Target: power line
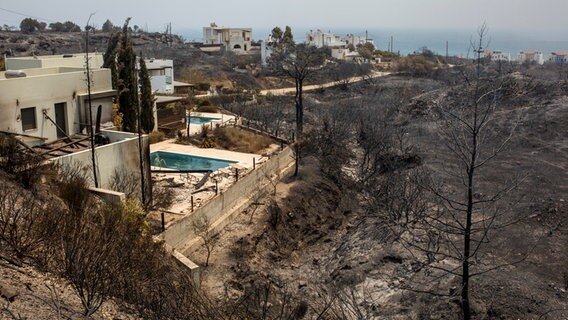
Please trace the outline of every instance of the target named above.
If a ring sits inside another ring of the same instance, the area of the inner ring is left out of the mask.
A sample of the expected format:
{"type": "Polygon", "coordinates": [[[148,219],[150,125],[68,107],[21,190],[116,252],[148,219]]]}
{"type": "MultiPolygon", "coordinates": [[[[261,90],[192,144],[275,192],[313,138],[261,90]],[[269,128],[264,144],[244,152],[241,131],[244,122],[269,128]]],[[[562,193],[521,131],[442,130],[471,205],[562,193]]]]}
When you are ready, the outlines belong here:
{"type": "Polygon", "coordinates": [[[54,22],[54,21],[47,19],[26,14],[11,10],[3,8],[0,7],[0,10],[10,13],[26,17],[32,18],[38,20],[40,20],[46,22],[54,22]]]}

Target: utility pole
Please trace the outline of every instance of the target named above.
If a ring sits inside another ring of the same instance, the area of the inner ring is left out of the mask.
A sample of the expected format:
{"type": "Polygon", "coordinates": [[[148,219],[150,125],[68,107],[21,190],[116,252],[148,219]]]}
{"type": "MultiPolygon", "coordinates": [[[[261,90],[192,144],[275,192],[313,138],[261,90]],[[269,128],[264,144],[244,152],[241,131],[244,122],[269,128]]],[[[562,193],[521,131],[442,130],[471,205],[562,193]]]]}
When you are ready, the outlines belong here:
{"type": "Polygon", "coordinates": [[[391,53],[394,52],[394,39],[392,35],[391,37],[391,42],[390,40],[391,46],[391,53]]]}
{"type": "Polygon", "coordinates": [[[142,147],[142,143],[141,118],[140,103],[138,103],[137,106],[137,122],[138,142],[140,171],[141,187],[142,191],[141,193],[142,205],[143,205],[145,209],[147,205],[146,200],[146,194],[144,169],[144,165],[142,147]]]}
{"type": "Polygon", "coordinates": [[[449,43],[450,42],[446,41],[446,60],[449,56],[449,43]]]}
{"type": "Polygon", "coordinates": [[[87,78],[88,100],[88,106],[89,124],[90,128],[89,129],[91,149],[91,153],[93,172],[93,178],[95,187],[98,188],[97,168],[96,164],[95,143],[93,127],[92,111],[91,94],[91,78],[89,62],[89,30],[92,28],[89,24],[90,20],[94,13],[91,13],[87,22],[86,28],[86,45],[85,49],[86,69],[87,78]]]}

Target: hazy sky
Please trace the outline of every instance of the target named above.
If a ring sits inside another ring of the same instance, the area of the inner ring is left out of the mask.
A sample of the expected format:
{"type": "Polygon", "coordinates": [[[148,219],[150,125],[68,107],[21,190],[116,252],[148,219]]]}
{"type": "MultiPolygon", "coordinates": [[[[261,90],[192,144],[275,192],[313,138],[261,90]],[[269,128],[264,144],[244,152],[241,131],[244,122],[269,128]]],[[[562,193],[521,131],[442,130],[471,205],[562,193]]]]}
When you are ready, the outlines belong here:
{"type": "Polygon", "coordinates": [[[132,25],[136,24],[142,27],[148,26],[151,31],[162,31],[167,22],[171,22],[174,30],[198,29],[213,21],[220,25],[258,28],[267,29],[276,25],[289,25],[293,28],[318,28],[325,29],[354,28],[369,29],[384,28],[469,29],[473,30],[485,20],[492,30],[502,30],[548,32],[554,32],[562,38],[568,39],[568,0],[388,0],[350,0],[346,1],[326,0],[281,0],[277,1],[265,0],[177,0],[148,2],[140,0],[93,0],[89,1],[63,0],[40,1],[36,0],[18,0],[16,1],[1,1],[0,6],[0,24],[18,25],[23,16],[5,11],[5,9],[43,19],[47,22],[71,20],[83,26],[91,12],[96,12],[93,20],[99,27],[108,18],[116,24],[121,24],[127,16],[132,16],[132,25]]]}

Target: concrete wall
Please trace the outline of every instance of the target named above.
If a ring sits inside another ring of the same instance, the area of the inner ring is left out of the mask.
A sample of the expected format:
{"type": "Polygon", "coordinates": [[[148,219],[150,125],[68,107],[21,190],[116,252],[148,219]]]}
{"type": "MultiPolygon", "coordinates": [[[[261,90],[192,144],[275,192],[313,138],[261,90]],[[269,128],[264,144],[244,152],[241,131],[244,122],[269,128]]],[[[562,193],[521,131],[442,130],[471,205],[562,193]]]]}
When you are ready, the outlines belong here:
{"type": "MultiPolygon", "coordinates": [[[[175,249],[166,243],[164,243],[164,247],[166,251],[171,253],[172,256],[180,266],[190,272],[192,280],[197,290],[200,290],[201,280],[201,271],[199,266],[175,249]]],[[[154,237],[154,241],[158,242],[163,241],[157,237],[154,237]]]]}
{"type": "Polygon", "coordinates": [[[210,200],[203,206],[198,208],[192,213],[166,227],[166,231],[159,236],[168,244],[175,248],[182,253],[186,255],[192,250],[192,246],[198,243],[196,237],[193,226],[193,222],[206,219],[211,223],[214,231],[218,231],[228,223],[232,215],[247,206],[251,202],[254,195],[260,192],[264,192],[267,187],[271,187],[269,180],[270,175],[279,174],[294,162],[292,149],[287,147],[281,152],[257,167],[257,169],[250,172],[245,177],[240,177],[239,181],[229,187],[229,189],[210,200]]]}
{"type": "Polygon", "coordinates": [[[174,94],[174,77],[173,60],[159,59],[145,59],[147,69],[149,71],[152,90],[153,92],[157,91],[158,93],[167,94],[174,94]]]}
{"type": "MultiPolygon", "coordinates": [[[[6,79],[4,73],[0,73],[0,130],[46,138],[45,142],[49,142],[57,139],[57,130],[55,125],[42,114],[44,110],[49,117],[55,121],[55,103],[66,103],[66,131],[71,135],[78,132],[78,125],[81,120],[80,114],[85,114],[86,110],[81,110],[79,95],[87,93],[86,76],[82,69],[68,68],[50,68],[46,69],[32,69],[26,70],[27,77],[6,79]],[[21,122],[21,108],[35,107],[36,128],[24,131],[21,122]]],[[[112,94],[111,74],[109,69],[100,69],[92,71],[92,92],[112,94]]],[[[93,105],[103,104],[105,110],[109,108],[112,98],[107,96],[104,101],[93,105]]]]}
{"type": "MultiPolygon", "coordinates": [[[[125,170],[130,173],[140,174],[139,160],[138,141],[137,135],[133,134],[106,130],[102,130],[102,133],[106,135],[111,139],[111,143],[106,145],[95,148],[95,156],[97,167],[97,173],[99,184],[99,188],[109,188],[109,184],[114,173],[115,169],[121,170],[125,170]]],[[[91,166],[91,150],[89,149],[83,151],[67,155],[52,159],[51,161],[62,164],[71,164],[77,162],[87,166],[91,166]]],[[[142,135],[142,142],[146,181],[151,181],[148,135],[142,135]]],[[[94,186],[93,182],[90,186],[94,186]]]]}

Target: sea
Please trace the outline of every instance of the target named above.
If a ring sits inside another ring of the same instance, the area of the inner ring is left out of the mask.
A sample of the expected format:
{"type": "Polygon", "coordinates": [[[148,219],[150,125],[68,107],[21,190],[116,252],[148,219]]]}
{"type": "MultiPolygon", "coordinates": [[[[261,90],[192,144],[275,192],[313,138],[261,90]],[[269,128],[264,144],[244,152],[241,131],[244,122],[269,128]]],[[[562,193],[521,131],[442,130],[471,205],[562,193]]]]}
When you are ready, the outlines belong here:
{"type": "MultiPolygon", "coordinates": [[[[443,55],[466,57],[472,57],[472,42],[479,43],[478,30],[474,29],[469,30],[463,29],[458,30],[440,29],[408,29],[378,28],[365,30],[364,28],[350,28],[330,29],[318,28],[326,32],[330,31],[337,35],[353,34],[363,36],[367,34],[369,38],[373,39],[376,47],[381,50],[388,50],[391,39],[393,51],[402,55],[408,55],[420,50],[425,47],[434,52],[443,55]]],[[[513,58],[523,51],[533,50],[542,52],[546,58],[553,52],[568,52],[568,31],[544,32],[510,31],[488,29],[484,44],[484,48],[506,52],[510,53],[513,58]]],[[[202,42],[202,29],[181,29],[173,31],[183,36],[186,41],[202,42]]],[[[253,28],[253,41],[263,40],[269,35],[272,28],[253,28]]],[[[309,29],[305,28],[292,29],[296,42],[303,41],[309,29]]]]}

